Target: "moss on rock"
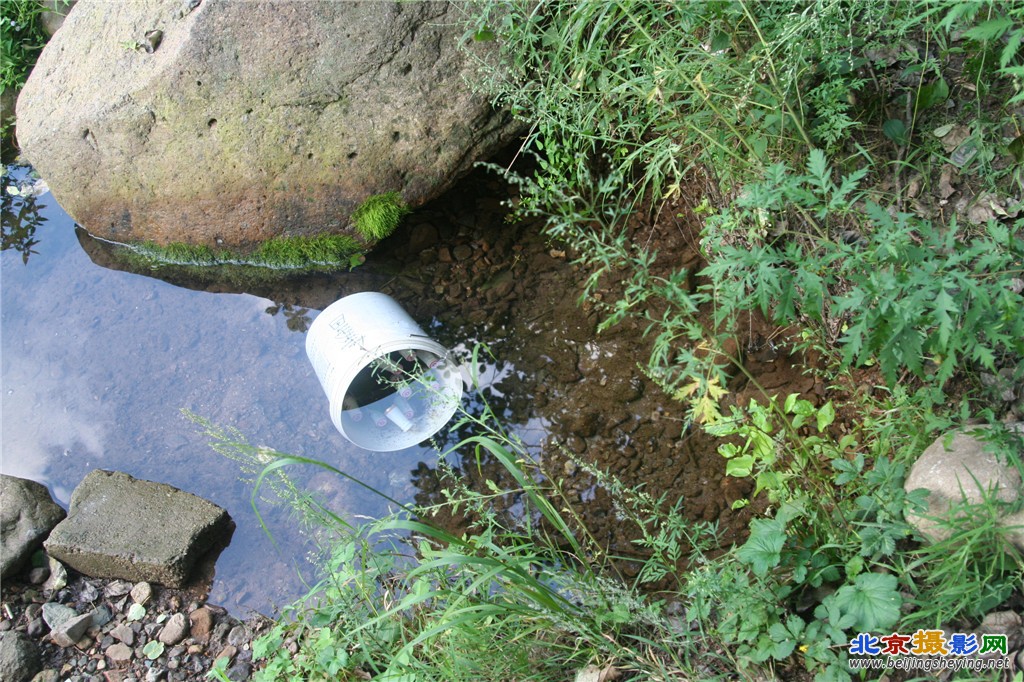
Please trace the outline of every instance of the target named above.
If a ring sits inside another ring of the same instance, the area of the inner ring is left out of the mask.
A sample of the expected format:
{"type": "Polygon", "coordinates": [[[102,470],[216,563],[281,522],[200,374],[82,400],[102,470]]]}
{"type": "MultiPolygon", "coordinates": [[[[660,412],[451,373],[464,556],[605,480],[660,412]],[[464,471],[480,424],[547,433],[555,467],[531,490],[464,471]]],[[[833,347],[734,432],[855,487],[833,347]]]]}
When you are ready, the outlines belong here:
{"type": "Polygon", "coordinates": [[[394,232],[404,216],[408,214],[410,210],[396,190],[380,194],[372,195],[356,208],[352,215],[352,219],[358,232],[366,239],[372,241],[378,241],[385,238],[394,232]]]}

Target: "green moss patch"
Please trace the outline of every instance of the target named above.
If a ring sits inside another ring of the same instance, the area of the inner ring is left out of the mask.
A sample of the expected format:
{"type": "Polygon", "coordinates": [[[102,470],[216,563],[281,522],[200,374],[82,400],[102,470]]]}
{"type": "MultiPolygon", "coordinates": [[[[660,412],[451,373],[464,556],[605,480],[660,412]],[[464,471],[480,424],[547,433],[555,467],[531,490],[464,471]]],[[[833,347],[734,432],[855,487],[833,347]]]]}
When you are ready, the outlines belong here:
{"type": "Polygon", "coordinates": [[[358,232],[367,240],[376,241],[383,239],[393,233],[403,217],[411,211],[396,190],[371,196],[356,208],[352,215],[352,219],[358,232]]]}
{"type": "Polygon", "coordinates": [[[275,269],[289,269],[330,270],[358,265],[361,261],[362,248],[358,241],[347,235],[320,235],[312,237],[279,237],[264,242],[254,251],[248,254],[222,249],[216,250],[207,246],[177,243],[161,246],[151,242],[125,246],[129,259],[146,263],[152,266],[169,265],[198,266],[252,266],[275,269]]]}

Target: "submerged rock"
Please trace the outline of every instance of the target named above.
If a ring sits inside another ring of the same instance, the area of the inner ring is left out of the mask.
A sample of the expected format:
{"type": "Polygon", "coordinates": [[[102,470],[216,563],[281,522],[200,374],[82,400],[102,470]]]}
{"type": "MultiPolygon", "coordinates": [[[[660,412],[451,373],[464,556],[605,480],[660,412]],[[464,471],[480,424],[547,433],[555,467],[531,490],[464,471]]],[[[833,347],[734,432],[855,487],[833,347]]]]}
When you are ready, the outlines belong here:
{"type": "Polygon", "coordinates": [[[44,546],[50,554],[81,573],[91,576],[155,582],[179,588],[188,581],[192,567],[201,556],[232,530],[233,523],[225,510],[201,498],[168,485],[135,479],[124,473],[97,470],[90,473],[73,492],[68,517],[54,528],[44,546]]]}
{"type": "Polygon", "coordinates": [[[94,235],[120,241],[184,242],[217,248],[248,245],[274,237],[334,233],[357,234],[350,222],[353,210],[371,196],[397,191],[412,208],[440,194],[475,163],[507,143],[521,126],[470,88],[478,60],[495,49],[490,43],[472,43],[467,52],[459,45],[463,8],[447,2],[221,1],[182,4],[182,0],[161,0],[147,3],[80,0],[42,54],[17,103],[18,136],[22,151],[47,181],[57,201],[94,235]]]}
{"type": "Polygon", "coordinates": [[[0,474],[0,577],[7,577],[23,567],[32,552],[40,546],[49,532],[65,515],[65,511],[53,501],[46,487],[37,482],[8,475],[0,474]]]}

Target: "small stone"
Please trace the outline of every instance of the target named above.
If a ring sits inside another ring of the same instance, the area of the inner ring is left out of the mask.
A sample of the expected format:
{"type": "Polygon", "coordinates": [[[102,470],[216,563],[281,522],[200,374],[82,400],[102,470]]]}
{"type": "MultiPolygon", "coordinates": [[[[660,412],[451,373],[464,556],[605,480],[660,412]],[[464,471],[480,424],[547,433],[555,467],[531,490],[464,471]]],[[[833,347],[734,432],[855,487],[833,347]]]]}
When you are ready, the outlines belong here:
{"type": "Polygon", "coordinates": [[[30,570],[28,574],[28,581],[32,584],[40,585],[44,583],[49,576],[50,572],[48,567],[37,567],[30,570]]]}
{"type": "Polygon", "coordinates": [[[133,646],[135,638],[135,633],[131,628],[124,624],[120,624],[110,631],[111,636],[119,640],[130,647],[133,646]]]}
{"type": "Polygon", "coordinates": [[[472,255],[473,252],[472,247],[466,244],[459,244],[454,248],[453,253],[454,259],[458,261],[463,261],[469,259],[472,255]]]}
{"type": "Polygon", "coordinates": [[[215,656],[215,661],[221,659],[227,659],[228,663],[233,659],[237,652],[237,648],[231,645],[226,645],[216,657],[215,656]]]}
{"type": "Polygon", "coordinates": [[[227,678],[233,682],[243,682],[250,679],[252,673],[251,666],[246,662],[238,662],[227,671],[227,678]]]}
{"type": "Polygon", "coordinates": [[[73,609],[65,605],[54,602],[47,602],[42,605],[42,617],[46,623],[51,629],[55,629],[65,622],[77,616],[77,612],[73,609]]]}
{"type": "Polygon", "coordinates": [[[31,682],[60,682],[60,675],[58,671],[53,669],[45,669],[36,674],[32,679],[31,682]]]}
{"type": "Polygon", "coordinates": [[[213,626],[213,616],[211,611],[207,607],[202,607],[194,610],[190,613],[189,618],[191,625],[190,635],[198,641],[206,641],[209,637],[210,632],[213,626]]]}
{"type": "Polygon", "coordinates": [[[66,569],[61,562],[51,556],[48,559],[48,564],[49,576],[43,584],[43,590],[50,592],[54,592],[63,589],[67,584],[68,577],[66,569]]]}
{"type": "Polygon", "coordinates": [[[88,628],[91,621],[91,614],[83,614],[62,623],[57,627],[51,629],[51,640],[58,645],[65,648],[73,646],[82,638],[88,628]]]}
{"type": "Polygon", "coordinates": [[[211,642],[219,643],[223,643],[231,629],[231,625],[229,622],[221,621],[215,625],[211,633],[211,642]]]}
{"type": "Polygon", "coordinates": [[[152,668],[147,671],[145,678],[146,682],[158,682],[163,679],[166,675],[167,671],[161,668],[152,668]]]}
{"type": "Polygon", "coordinates": [[[172,645],[179,643],[185,637],[188,632],[189,628],[188,620],[183,612],[174,614],[169,620],[160,633],[158,639],[165,644],[172,645]]]}
{"type": "Polygon", "coordinates": [[[29,621],[25,632],[31,637],[37,639],[42,637],[48,633],[50,629],[45,622],[42,617],[38,617],[29,621]]]}
{"type": "Polygon", "coordinates": [[[149,601],[152,596],[152,586],[147,582],[139,582],[131,589],[130,596],[135,603],[144,606],[149,601]]]}
{"type": "Polygon", "coordinates": [[[239,647],[249,639],[249,633],[245,625],[239,624],[230,631],[227,638],[227,643],[232,646],[239,647]]]}
{"type": "Polygon", "coordinates": [[[113,616],[110,610],[105,606],[101,606],[94,609],[91,613],[91,621],[90,628],[101,628],[111,621],[113,616]]]}

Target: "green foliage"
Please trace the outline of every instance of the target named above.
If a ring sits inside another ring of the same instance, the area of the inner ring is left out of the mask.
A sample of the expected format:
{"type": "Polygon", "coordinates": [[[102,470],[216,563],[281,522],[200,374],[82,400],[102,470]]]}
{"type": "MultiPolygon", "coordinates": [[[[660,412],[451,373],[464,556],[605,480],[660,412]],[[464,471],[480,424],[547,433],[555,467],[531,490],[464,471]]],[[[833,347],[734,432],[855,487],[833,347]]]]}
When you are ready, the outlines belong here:
{"type": "Polygon", "coordinates": [[[780,163],[767,168],[765,181],[749,185],[731,208],[709,221],[707,245],[713,259],[702,273],[715,282],[707,299],[717,302],[722,317],[755,308],[780,325],[837,319],[842,321],[842,361],[847,367],[876,359],[891,386],[903,371],[942,384],[958,370],[980,367],[994,372],[997,357],[1024,354],[1024,318],[1020,296],[1010,283],[1024,275],[1024,219],[1010,227],[992,220],[982,230],[963,231],[954,219],[944,227],[914,215],[885,208],[859,196],[858,187],[867,169],[854,172],[835,183],[825,156],[818,150],[810,151],[806,174],[797,175],[780,163]],[[814,237],[779,233],[776,225],[801,219],[808,224],[814,237]],[[852,224],[860,226],[853,239],[843,239],[841,226],[852,224]],[[779,235],[773,242],[763,238],[769,231],[779,235]]]}
{"type": "Polygon", "coordinates": [[[0,63],[0,92],[9,89],[18,90],[24,83],[38,55],[47,40],[39,19],[44,11],[43,5],[35,0],[4,0],[0,5],[0,26],[4,29],[0,33],[0,48],[2,52],[0,63]]]}
{"type": "Polygon", "coordinates": [[[1024,559],[1008,538],[1013,530],[1000,523],[1001,515],[1018,509],[1007,509],[1008,505],[997,500],[994,492],[984,494],[980,503],[962,503],[954,506],[941,518],[935,531],[941,538],[907,554],[904,570],[907,574],[920,576],[919,581],[908,581],[908,589],[912,590],[914,609],[905,620],[910,626],[937,627],[959,617],[980,618],[1000,605],[1019,587],[1024,579],[1024,559]]]}
{"type": "MultiPolygon", "coordinates": [[[[837,440],[830,435],[837,412],[831,402],[818,407],[795,394],[778,403],[773,397],[765,406],[753,401],[745,409],[733,408],[731,415],[705,428],[728,440],[720,447],[729,475],[752,478],[756,483],[753,496],[764,495],[776,511],[770,518],[752,520],[748,540],[737,548],[719,584],[712,583],[711,595],[701,594],[697,609],[721,614],[716,625],[718,635],[735,647],[739,658],[753,662],[787,659],[793,652],[792,643],[800,642],[807,668],[824,678],[846,675],[844,646],[857,631],[888,631],[901,623],[901,583],[887,568],[900,559],[897,546],[912,535],[904,511],[921,504],[921,494],[906,495],[902,486],[906,470],[903,460],[917,452],[919,444],[899,433],[915,416],[891,410],[879,420],[869,420],[837,440]],[[822,590],[828,595],[812,606],[813,620],[805,620],[806,596],[822,590]],[[741,596],[732,593],[742,584],[746,592],[741,596]]],[[[919,575],[911,568],[903,576],[912,583],[919,575]]]]}
{"type": "Polygon", "coordinates": [[[408,214],[409,209],[397,191],[393,191],[370,196],[359,205],[352,214],[352,218],[357,230],[366,240],[373,241],[383,239],[393,233],[404,216],[408,214]]]}

